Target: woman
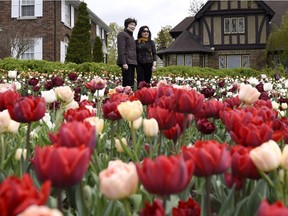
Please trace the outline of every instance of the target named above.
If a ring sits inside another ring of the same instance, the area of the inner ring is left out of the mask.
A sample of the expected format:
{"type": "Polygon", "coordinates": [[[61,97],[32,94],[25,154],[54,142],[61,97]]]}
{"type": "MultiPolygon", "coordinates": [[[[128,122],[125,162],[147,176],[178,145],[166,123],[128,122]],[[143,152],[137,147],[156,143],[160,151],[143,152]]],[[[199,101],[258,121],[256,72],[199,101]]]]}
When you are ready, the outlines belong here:
{"type": "Polygon", "coordinates": [[[136,69],[137,73],[137,85],[139,88],[139,83],[143,81],[147,82],[145,83],[150,83],[152,75],[152,71],[156,71],[156,50],[154,41],[151,40],[151,33],[148,27],[149,26],[141,26],[139,30],[136,42],[137,60],[138,65],[137,65],[136,69]]]}
{"type": "Polygon", "coordinates": [[[130,86],[133,90],[134,84],[134,78],[135,68],[137,64],[136,49],[133,33],[137,24],[137,21],[133,18],[127,18],[124,22],[125,27],[124,31],[120,32],[117,37],[117,42],[118,54],[117,63],[122,69],[122,86],[130,86]]]}

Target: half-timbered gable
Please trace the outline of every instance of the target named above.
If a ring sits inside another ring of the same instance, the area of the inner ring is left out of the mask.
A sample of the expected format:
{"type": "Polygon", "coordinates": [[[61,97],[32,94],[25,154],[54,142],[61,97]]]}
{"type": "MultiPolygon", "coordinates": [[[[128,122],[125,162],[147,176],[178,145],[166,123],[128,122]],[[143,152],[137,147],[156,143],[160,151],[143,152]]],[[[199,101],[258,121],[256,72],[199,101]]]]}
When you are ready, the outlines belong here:
{"type": "Polygon", "coordinates": [[[266,65],[266,45],[267,39],[271,30],[271,22],[276,12],[271,7],[276,4],[279,8],[279,4],[285,5],[288,9],[288,2],[275,1],[267,3],[267,1],[231,0],[213,1],[208,1],[194,17],[187,17],[170,31],[171,35],[175,40],[170,47],[159,51],[158,54],[163,60],[165,65],[189,65],[182,61],[188,53],[192,55],[191,59],[199,59],[200,54],[202,56],[201,60],[204,64],[198,63],[192,60],[190,66],[202,66],[216,68],[247,68],[249,67],[258,69],[266,65]],[[197,46],[194,45],[186,39],[189,37],[194,37],[198,43],[197,46]],[[186,47],[183,53],[179,52],[178,46],[186,47]],[[201,52],[195,47],[202,46],[201,52]]]}

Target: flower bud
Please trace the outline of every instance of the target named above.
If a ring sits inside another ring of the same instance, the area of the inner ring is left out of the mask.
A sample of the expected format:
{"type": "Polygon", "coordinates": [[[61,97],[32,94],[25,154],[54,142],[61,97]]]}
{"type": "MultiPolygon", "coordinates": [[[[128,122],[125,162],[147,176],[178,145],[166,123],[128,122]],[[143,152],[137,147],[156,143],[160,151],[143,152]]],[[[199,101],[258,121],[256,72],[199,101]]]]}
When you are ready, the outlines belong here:
{"type": "MultiPolygon", "coordinates": [[[[141,127],[143,120],[143,118],[141,117],[133,121],[133,127],[136,131],[137,130],[141,127]]],[[[131,129],[131,122],[129,122],[129,125],[131,129]]]]}
{"type": "Polygon", "coordinates": [[[120,141],[120,140],[116,138],[115,141],[115,145],[116,149],[119,153],[123,153],[124,151],[123,147],[122,147],[121,143],[122,142],[123,145],[128,146],[128,144],[126,138],[122,137],[124,138],[121,138],[121,142],[120,141]]]}
{"type": "Polygon", "coordinates": [[[128,101],[120,103],[117,107],[118,110],[123,119],[127,120],[128,121],[133,121],[141,117],[143,111],[143,107],[142,103],[138,100],[134,100],[136,101],[128,101]]]}
{"type": "Polygon", "coordinates": [[[21,159],[22,154],[23,152],[23,159],[26,160],[27,153],[27,149],[24,149],[22,152],[22,148],[18,148],[16,151],[15,155],[15,159],[18,161],[22,160],[21,159]]]}
{"type": "Polygon", "coordinates": [[[156,119],[152,118],[150,119],[144,119],[143,122],[143,126],[144,134],[149,137],[152,137],[157,135],[159,131],[158,121],[157,123],[156,119]]]}

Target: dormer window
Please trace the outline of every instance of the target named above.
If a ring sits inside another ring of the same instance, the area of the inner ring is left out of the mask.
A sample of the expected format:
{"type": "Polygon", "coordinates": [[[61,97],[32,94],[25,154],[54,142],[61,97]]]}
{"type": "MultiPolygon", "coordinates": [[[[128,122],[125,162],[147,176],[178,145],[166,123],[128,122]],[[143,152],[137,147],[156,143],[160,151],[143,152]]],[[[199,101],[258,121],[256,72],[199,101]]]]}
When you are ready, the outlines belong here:
{"type": "Polygon", "coordinates": [[[244,17],[235,17],[231,18],[224,18],[224,33],[227,34],[246,33],[245,32],[245,26],[244,17]]]}

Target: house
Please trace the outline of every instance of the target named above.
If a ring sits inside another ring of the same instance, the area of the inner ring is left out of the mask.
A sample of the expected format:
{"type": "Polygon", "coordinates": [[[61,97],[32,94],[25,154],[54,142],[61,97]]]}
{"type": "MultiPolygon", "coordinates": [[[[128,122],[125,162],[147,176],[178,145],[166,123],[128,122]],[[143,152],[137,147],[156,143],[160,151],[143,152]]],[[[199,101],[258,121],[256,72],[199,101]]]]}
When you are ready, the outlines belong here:
{"type": "Polygon", "coordinates": [[[164,61],[164,66],[177,65],[208,67],[217,69],[226,68],[250,68],[259,69],[267,65],[266,44],[269,35],[274,25],[280,26],[282,17],[288,9],[288,1],[248,0],[209,0],[194,17],[187,17],[177,25],[170,31],[170,35],[175,39],[169,47],[158,51],[157,54],[164,61]]]}
{"type": "MultiPolygon", "coordinates": [[[[25,47],[25,52],[18,56],[21,59],[35,59],[53,61],[59,61],[64,62],[67,50],[68,43],[71,37],[73,27],[77,18],[77,9],[80,3],[80,0],[55,0],[51,1],[41,0],[8,0],[4,1],[0,1],[0,30],[3,34],[2,39],[0,37],[0,51],[2,47],[2,52],[0,52],[0,59],[11,55],[15,57],[21,48],[25,47]],[[20,47],[20,43],[22,46],[24,42],[29,42],[29,46],[20,47]],[[10,41],[16,41],[19,43],[14,43],[10,41]],[[23,43],[18,42],[22,39],[23,43]],[[5,42],[4,37],[7,37],[5,42]],[[18,46],[12,46],[16,44],[18,46]],[[6,53],[4,51],[6,47],[6,53]]],[[[107,60],[107,35],[109,28],[98,16],[89,9],[88,8],[91,24],[91,44],[94,44],[95,37],[99,36],[102,41],[104,56],[107,60]]]]}

